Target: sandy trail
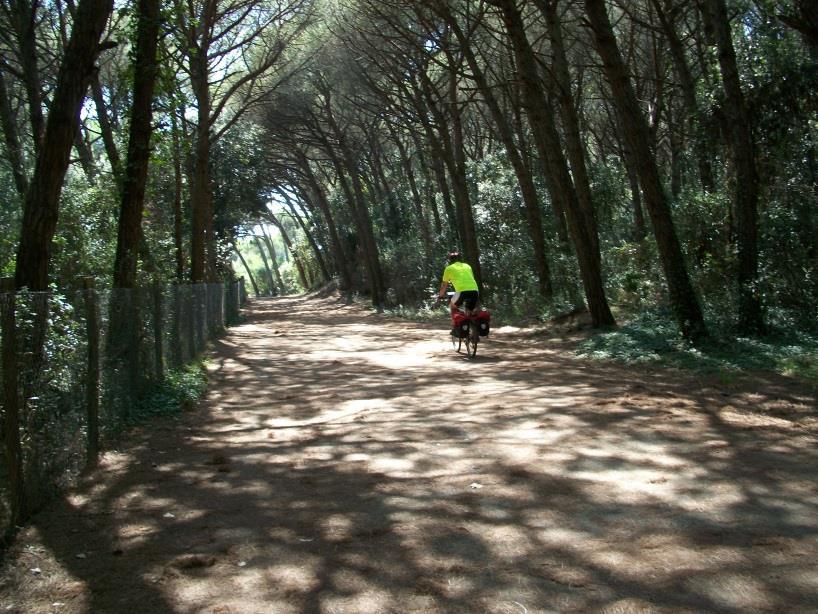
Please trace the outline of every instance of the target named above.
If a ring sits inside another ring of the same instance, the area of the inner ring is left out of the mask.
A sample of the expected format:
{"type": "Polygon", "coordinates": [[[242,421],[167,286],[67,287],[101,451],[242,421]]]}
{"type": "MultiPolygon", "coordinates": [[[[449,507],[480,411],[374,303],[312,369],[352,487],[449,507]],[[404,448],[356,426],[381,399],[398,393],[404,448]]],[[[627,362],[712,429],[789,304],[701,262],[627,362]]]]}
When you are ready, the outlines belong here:
{"type": "Polygon", "coordinates": [[[496,331],[472,362],[452,351],[444,327],[407,323],[335,303],[280,298],[253,301],[247,321],[214,345],[208,394],[197,411],[135,432],[129,448],[107,455],[101,467],[66,498],[37,516],[9,554],[0,591],[0,612],[175,612],[248,613],[331,612],[758,611],[818,611],[818,435],[815,394],[784,378],[762,373],[725,382],[676,371],[637,369],[577,360],[570,351],[572,339],[496,331]]]}

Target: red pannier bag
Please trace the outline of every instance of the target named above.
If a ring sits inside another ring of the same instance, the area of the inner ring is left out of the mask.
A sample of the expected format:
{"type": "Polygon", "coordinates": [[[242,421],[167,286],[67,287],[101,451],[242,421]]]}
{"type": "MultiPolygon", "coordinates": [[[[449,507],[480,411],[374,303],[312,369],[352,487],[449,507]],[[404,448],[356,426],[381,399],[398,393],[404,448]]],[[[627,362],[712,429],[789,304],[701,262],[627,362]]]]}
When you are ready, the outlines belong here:
{"type": "Polygon", "coordinates": [[[490,320],[491,318],[490,313],[486,308],[482,308],[474,316],[477,323],[480,336],[485,336],[489,335],[490,329],[490,320]]]}
{"type": "Polygon", "coordinates": [[[458,310],[451,312],[452,320],[452,333],[455,337],[464,338],[468,337],[469,325],[468,327],[469,318],[463,313],[458,310]]]}

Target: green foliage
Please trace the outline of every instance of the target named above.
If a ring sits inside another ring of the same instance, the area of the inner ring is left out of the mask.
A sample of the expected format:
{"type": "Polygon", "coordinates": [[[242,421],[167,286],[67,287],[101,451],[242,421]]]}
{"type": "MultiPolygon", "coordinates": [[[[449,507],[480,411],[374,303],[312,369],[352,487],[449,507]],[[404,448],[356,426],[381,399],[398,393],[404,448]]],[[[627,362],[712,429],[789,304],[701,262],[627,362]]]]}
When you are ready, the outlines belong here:
{"type": "Polygon", "coordinates": [[[85,177],[75,169],[68,174],[62,194],[59,223],[55,237],[52,264],[60,287],[76,286],[77,277],[92,276],[107,279],[112,270],[116,245],[118,204],[115,186],[101,177],[96,186],[89,186],[85,177]]]}
{"type": "Polygon", "coordinates": [[[387,249],[382,250],[383,270],[385,280],[388,285],[387,298],[388,303],[391,307],[416,304],[431,295],[438,288],[433,288],[435,281],[442,271],[442,265],[439,271],[431,271],[422,249],[418,249],[417,242],[410,237],[404,237],[390,244],[387,249]]]}
{"type": "Polygon", "coordinates": [[[694,347],[683,340],[670,312],[661,310],[644,311],[619,329],[596,335],[580,344],[577,351],[578,356],[596,360],[611,360],[627,364],[639,364],[650,363],[700,371],[717,372],[769,370],[802,378],[818,387],[818,334],[789,329],[780,329],[763,338],[736,338],[727,330],[713,327],[713,339],[708,343],[694,347]]]}
{"type": "Polygon", "coordinates": [[[4,165],[0,165],[0,276],[11,276],[14,272],[14,266],[19,228],[22,217],[22,205],[18,194],[14,188],[12,177],[4,165]]]}
{"type": "Polygon", "coordinates": [[[164,380],[153,387],[139,402],[136,410],[131,417],[132,423],[136,423],[160,416],[175,415],[180,412],[192,409],[203,395],[207,386],[207,375],[204,364],[200,362],[195,362],[177,370],[169,370],[166,374],[164,380]]]}

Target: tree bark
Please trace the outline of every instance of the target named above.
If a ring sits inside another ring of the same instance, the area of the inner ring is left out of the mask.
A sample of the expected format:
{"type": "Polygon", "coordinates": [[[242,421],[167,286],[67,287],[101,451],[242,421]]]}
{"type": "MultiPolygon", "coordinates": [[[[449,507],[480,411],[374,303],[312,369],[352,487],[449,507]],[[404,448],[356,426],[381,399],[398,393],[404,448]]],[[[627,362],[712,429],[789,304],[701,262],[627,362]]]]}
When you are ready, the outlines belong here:
{"type": "Polygon", "coordinates": [[[112,172],[117,182],[121,187],[122,175],[121,161],[118,149],[114,137],[114,132],[109,115],[107,104],[105,102],[101,85],[97,74],[92,77],[91,87],[92,97],[94,101],[101,134],[107,157],[111,166],[112,172]]]}
{"type": "Polygon", "coordinates": [[[212,239],[208,230],[212,225],[213,212],[212,195],[212,187],[210,183],[210,110],[211,104],[208,80],[209,75],[208,70],[206,52],[200,49],[190,57],[190,66],[191,82],[197,102],[197,121],[194,152],[193,180],[191,190],[192,225],[191,234],[191,282],[202,283],[209,278],[208,266],[210,247],[212,239]]]}
{"type": "Polygon", "coordinates": [[[34,172],[25,202],[20,242],[17,254],[15,283],[18,288],[28,287],[32,290],[45,290],[48,286],[48,269],[51,257],[51,244],[56,228],[59,211],[59,196],[68,165],[75,132],[79,123],[79,115],[100,48],[100,38],[112,10],[113,0],[80,0],[73,26],[71,37],[60,66],[57,84],[49,111],[42,148],[36,162],[34,172]]]}
{"type": "Polygon", "coordinates": [[[341,152],[341,160],[331,150],[329,155],[336,156],[336,166],[339,172],[339,178],[343,180],[343,167],[347,169],[352,190],[350,195],[350,204],[353,210],[360,241],[363,248],[370,280],[371,297],[373,305],[378,309],[382,309],[385,299],[385,293],[382,273],[377,245],[375,239],[370,216],[359,177],[356,159],[351,150],[342,131],[333,114],[329,91],[324,90],[325,97],[324,106],[327,120],[341,152]]]}
{"type": "Polygon", "coordinates": [[[134,79],[127,163],[123,180],[113,281],[113,287],[131,288],[135,286],[139,248],[142,235],[142,220],[150,153],[150,139],[152,132],[152,110],[154,89],[157,72],[157,52],[160,12],[160,0],[139,0],[134,67],[134,79]]]}
{"type": "Polygon", "coordinates": [[[268,212],[267,217],[279,230],[281,232],[282,238],[287,249],[290,253],[301,283],[305,290],[309,290],[310,284],[307,278],[305,270],[299,258],[296,254],[293,249],[292,243],[282,223],[273,214],[268,212]]]}
{"type": "Polygon", "coordinates": [[[33,139],[35,155],[40,155],[47,127],[44,119],[42,107],[42,87],[37,58],[36,28],[37,16],[37,3],[26,0],[15,0],[15,12],[17,17],[16,30],[19,52],[19,61],[26,93],[33,139]]]}
{"type": "Polygon", "coordinates": [[[457,207],[458,218],[463,246],[464,260],[471,265],[478,287],[483,291],[482,275],[480,263],[480,253],[472,206],[468,188],[463,135],[463,128],[457,84],[457,72],[453,58],[449,54],[449,74],[448,101],[451,136],[451,173],[453,190],[457,207]]]}
{"type": "Polygon", "coordinates": [[[531,240],[534,254],[534,271],[537,276],[540,296],[549,301],[553,298],[553,292],[550,269],[545,242],[539,201],[534,181],[514,139],[513,132],[471,48],[469,41],[448,9],[441,5],[440,12],[447,20],[460,44],[460,48],[471,71],[471,76],[481,93],[494,121],[494,128],[503,145],[520,187],[529,236],[531,240]]]}
{"type": "Polygon", "coordinates": [[[614,325],[615,321],[609,307],[602,280],[598,242],[590,237],[590,224],[580,207],[566,161],[563,155],[560,138],[555,125],[555,119],[542,87],[534,54],[526,35],[522,17],[513,0],[498,0],[515,56],[522,87],[523,102],[537,148],[544,166],[546,180],[552,200],[560,202],[565,213],[577,256],[583,287],[594,327],[614,325]]]}
{"type": "Polygon", "coordinates": [[[328,202],[321,186],[310,167],[309,162],[299,149],[296,153],[298,160],[299,167],[306,178],[316,203],[324,218],[328,231],[335,263],[340,279],[340,290],[349,291],[352,287],[352,280],[345,251],[342,243],[328,202]]]}
{"type": "Polygon", "coordinates": [[[795,14],[782,14],[779,17],[785,24],[799,31],[803,36],[806,41],[812,48],[814,52],[818,53],[818,4],[813,0],[795,0],[795,14]]]}
{"type": "Polygon", "coordinates": [[[427,99],[427,93],[424,86],[412,80],[412,91],[408,93],[421,118],[421,123],[428,143],[431,149],[431,164],[442,198],[449,230],[447,237],[451,245],[459,244],[461,240],[461,232],[457,219],[452,193],[445,170],[454,167],[451,158],[451,143],[448,133],[445,128],[446,124],[443,114],[433,98],[427,99]],[[428,119],[431,115],[434,123],[428,119]]]}
{"type": "Polygon", "coordinates": [[[259,236],[254,235],[253,238],[257,249],[261,257],[267,278],[269,290],[269,296],[273,296],[277,294],[276,286],[271,269],[269,265],[266,253],[265,246],[262,242],[259,236]]]}
{"type": "Polygon", "coordinates": [[[585,0],[586,13],[593,33],[597,50],[602,61],[626,140],[634,155],[645,201],[651,220],[670,296],[670,301],[682,334],[691,341],[699,341],[708,336],[697,297],[689,279],[682,252],[675,230],[655,159],[650,147],[650,138],[647,122],[640,110],[611,26],[604,0],[585,0]]]}
{"type": "Polygon", "coordinates": [[[246,272],[254,291],[256,298],[261,296],[259,288],[246,261],[238,247],[237,243],[233,240],[231,243],[233,248],[246,272]]]}
{"type": "Polygon", "coordinates": [[[261,227],[262,237],[270,255],[271,263],[271,267],[278,289],[278,294],[284,294],[285,289],[285,285],[280,273],[278,260],[273,241],[268,235],[262,225],[261,227]]]}
{"type": "Polygon", "coordinates": [[[291,214],[303,232],[312,250],[322,276],[324,283],[330,283],[331,277],[321,250],[313,234],[302,217],[298,212],[293,200],[282,190],[280,193],[286,204],[291,214]]]}
{"type": "Polygon", "coordinates": [[[677,33],[671,16],[662,6],[660,0],[651,0],[655,9],[664,34],[668,44],[681,91],[688,119],[694,138],[694,151],[698,162],[700,180],[703,189],[708,192],[713,192],[715,188],[715,182],[706,144],[708,137],[704,129],[701,115],[701,111],[696,98],[696,84],[685,53],[684,47],[677,33]]]}
{"type": "Polygon", "coordinates": [[[2,126],[7,154],[11,168],[16,188],[22,202],[28,189],[28,180],[24,165],[20,139],[8,94],[4,72],[0,69],[0,126],[2,126]]]}
{"type": "Polygon", "coordinates": [[[182,194],[183,190],[182,177],[182,157],[176,109],[171,109],[172,150],[174,181],[173,208],[173,229],[176,275],[176,280],[181,283],[184,279],[185,261],[183,247],[182,220],[182,194]]]}
{"type": "Polygon", "coordinates": [[[94,158],[90,147],[83,134],[83,126],[81,121],[74,135],[74,149],[76,150],[78,159],[89,185],[93,186],[96,181],[97,170],[95,166],[94,158]]]}
{"type": "Polygon", "coordinates": [[[535,0],[545,17],[551,45],[553,74],[556,87],[556,96],[559,106],[568,157],[579,210],[587,227],[592,253],[596,258],[600,258],[598,231],[595,209],[591,193],[590,184],[585,158],[585,151],[580,131],[579,119],[571,89],[571,79],[564,45],[562,29],[557,12],[558,0],[535,0]]]}
{"type": "Polygon", "coordinates": [[[758,212],[759,180],[756,162],[755,141],[752,131],[752,121],[742,89],[726,8],[724,0],[705,0],[705,17],[709,19],[716,42],[726,104],[730,111],[724,115],[728,128],[728,138],[735,174],[733,205],[736,223],[738,250],[738,267],[737,278],[739,290],[739,302],[738,325],[742,332],[752,334],[762,332],[764,328],[758,285],[759,280],[758,263],[758,212]]]}
{"type": "Polygon", "coordinates": [[[389,122],[387,126],[389,130],[392,140],[397,148],[403,170],[410,188],[414,212],[417,219],[424,251],[424,256],[427,263],[430,261],[432,249],[432,242],[429,222],[424,211],[422,200],[418,189],[412,164],[408,154],[406,148],[394,126],[389,122]]]}
{"type": "Polygon", "coordinates": [[[21,403],[18,370],[18,348],[16,314],[16,296],[14,292],[14,281],[3,277],[0,281],[0,335],[0,363],[3,375],[2,382],[3,410],[2,414],[6,480],[8,485],[9,513],[8,523],[11,528],[26,519],[28,515],[24,468],[24,460],[21,442],[21,403]]]}

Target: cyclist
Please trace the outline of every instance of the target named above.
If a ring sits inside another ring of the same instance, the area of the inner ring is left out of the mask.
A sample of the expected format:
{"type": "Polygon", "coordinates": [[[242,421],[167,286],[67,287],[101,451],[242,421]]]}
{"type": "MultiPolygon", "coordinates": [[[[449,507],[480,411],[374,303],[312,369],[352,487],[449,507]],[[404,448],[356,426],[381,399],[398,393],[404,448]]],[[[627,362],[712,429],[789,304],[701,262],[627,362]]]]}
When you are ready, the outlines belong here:
{"type": "Polygon", "coordinates": [[[444,269],[441,285],[438,294],[438,301],[442,301],[445,295],[448,284],[453,286],[455,293],[452,297],[450,305],[452,311],[463,306],[470,311],[476,308],[479,297],[478,287],[471,266],[462,260],[459,251],[453,251],[448,254],[448,266],[444,269]]]}

